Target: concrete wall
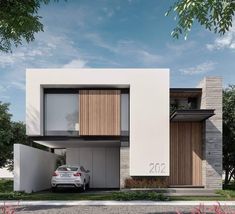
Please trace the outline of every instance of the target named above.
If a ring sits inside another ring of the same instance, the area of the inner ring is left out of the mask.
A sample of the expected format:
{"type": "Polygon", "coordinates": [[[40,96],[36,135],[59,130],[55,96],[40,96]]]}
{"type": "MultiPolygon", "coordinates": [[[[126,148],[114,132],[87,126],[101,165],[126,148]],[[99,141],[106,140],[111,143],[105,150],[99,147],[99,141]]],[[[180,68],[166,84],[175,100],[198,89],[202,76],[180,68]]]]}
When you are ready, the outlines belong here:
{"type": "Polygon", "coordinates": [[[215,109],[215,115],[206,121],[204,125],[204,137],[203,154],[204,158],[203,163],[203,182],[206,188],[217,189],[222,189],[222,78],[218,77],[206,77],[201,81],[199,85],[202,89],[201,105],[201,109],[215,109]]]}
{"type": "Polygon", "coordinates": [[[20,144],[14,144],[14,191],[24,191],[28,193],[42,190],[50,188],[50,183],[51,177],[56,166],[56,160],[59,156],[55,154],[27,146],[20,144]]]}
{"type": "Polygon", "coordinates": [[[100,87],[105,87],[130,88],[130,175],[135,176],[169,176],[169,69],[29,69],[26,73],[26,127],[27,135],[43,135],[43,87],[89,87],[93,86],[100,87]],[[161,169],[158,169],[154,166],[161,166],[161,169]],[[144,155],[146,156],[140,159],[144,155]]]}

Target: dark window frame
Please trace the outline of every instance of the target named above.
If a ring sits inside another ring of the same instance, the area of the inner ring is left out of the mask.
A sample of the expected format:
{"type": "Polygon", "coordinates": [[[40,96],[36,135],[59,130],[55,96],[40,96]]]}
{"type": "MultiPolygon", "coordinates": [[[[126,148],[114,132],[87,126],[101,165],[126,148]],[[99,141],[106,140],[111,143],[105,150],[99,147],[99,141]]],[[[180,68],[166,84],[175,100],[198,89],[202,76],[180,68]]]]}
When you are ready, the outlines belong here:
{"type": "MultiPolygon", "coordinates": [[[[79,132],[80,131],[60,131],[62,132],[66,132],[66,133],[70,132],[73,134],[67,135],[59,135],[56,133],[53,135],[47,134],[46,127],[46,108],[45,95],[48,94],[75,94],[79,96],[79,91],[82,90],[120,90],[121,92],[121,94],[128,94],[128,130],[126,134],[125,130],[123,133],[120,126],[120,132],[121,130],[120,136],[127,137],[129,138],[130,126],[130,88],[114,88],[106,87],[108,88],[89,87],[85,88],[83,87],[81,88],[43,88],[43,136],[65,136],[63,137],[69,136],[67,137],[71,136],[80,137],[79,132]]],[[[120,115],[121,117],[121,113],[120,111],[120,115]]],[[[121,112],[121,107],[120,110],[121,112]]],[[[120,125],[121,127],[121,122],[120,125]]]]}

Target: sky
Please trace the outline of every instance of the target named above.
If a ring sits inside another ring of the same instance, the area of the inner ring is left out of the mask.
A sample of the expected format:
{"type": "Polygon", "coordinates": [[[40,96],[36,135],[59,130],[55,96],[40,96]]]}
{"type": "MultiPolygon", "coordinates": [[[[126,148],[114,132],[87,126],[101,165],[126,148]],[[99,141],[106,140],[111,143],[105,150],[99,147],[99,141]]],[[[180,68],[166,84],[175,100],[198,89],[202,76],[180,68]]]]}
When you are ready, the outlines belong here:
{"type": "Polygon", "coordinates": [[[44,32],[36,34],[35,41],[29,44],[24,43],[21,47],[14,48],[12,53],[0,53],[0,101],[10,103],[10,112],[13,114],[12,119],[16,121],[25,121],[25,72],[26,68],[80,68],[88,67],[93,68],[170,68],[170,83],[171,87],[195,87],[204,76],[222,76],[224,87],[226,87],[230,84],[235,84],[235,20],[233,26],[227,34],[221,37],[204,29],[198,24],[194,25],[186,41],[183,36],[178,40],[171,38],[171,32],[176,24],[173,13],[171,16],[165,17],[165,13],[175,0],[83,0],[71,0],[57,2],[53,2],[48,5],[43,5],[39,11],[44,28],[44,32]]]}

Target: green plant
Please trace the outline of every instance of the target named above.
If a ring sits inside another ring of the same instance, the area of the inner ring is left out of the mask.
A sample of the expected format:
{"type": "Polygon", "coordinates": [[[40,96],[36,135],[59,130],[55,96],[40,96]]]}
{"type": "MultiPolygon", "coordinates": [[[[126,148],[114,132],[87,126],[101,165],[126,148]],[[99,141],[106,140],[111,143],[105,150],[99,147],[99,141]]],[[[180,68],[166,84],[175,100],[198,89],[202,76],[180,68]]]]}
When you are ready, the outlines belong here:
{"type": "Polygon", "coordinates": [[[1,179],[0,180],[0,193],[4,193],[13,191],[13,180],[1,179]]]}
{"type": "Polygon", "coordinates": [[[125,192],[117,192],[112,194],[114,200],[124,201],[139,200],[146,200],[159,201],[163,201],[167,200],[167,197],[166,197],[162,194],[151,191],[152,192],[140,191],[129,191],[125,192]]]}
{"type": "Polygon", "coordinates": [[[60,166],[65,164],[66,162],[66,153],[64,152],[57,158],[56,163],[56,168],[58,168],[60,166]]]}
{"type": "Polygon", "coordinates": [[[233,24],[234,13],[235,11],[235,5],[234,0],[193,0],[177,0],[170,8],[165,15],[169,15],[169,13],[175,13],[175,20],[177,21],[177,25],[173,30],[171,34],[173,37],[178,39],[180,35],[184,34],[187,39],[187,35],[191,29],[194,23],[197,22],[206,29],[220,35],[223,35],[230,30],[233,24]]]}
{"type": "Polygon", "coordinates": [[[0,193],[0,200],[16,200],[23,199],[21,198],[25,196],[29,194],[26,193],[20,192],[9,192],[7,193],[0,193]]]}
{"type": "Polygon", "coordinates": [[[129,178],[125,180],[125,188],[166,188],[167,186],[167,182],[165,178],[129,178]]]}

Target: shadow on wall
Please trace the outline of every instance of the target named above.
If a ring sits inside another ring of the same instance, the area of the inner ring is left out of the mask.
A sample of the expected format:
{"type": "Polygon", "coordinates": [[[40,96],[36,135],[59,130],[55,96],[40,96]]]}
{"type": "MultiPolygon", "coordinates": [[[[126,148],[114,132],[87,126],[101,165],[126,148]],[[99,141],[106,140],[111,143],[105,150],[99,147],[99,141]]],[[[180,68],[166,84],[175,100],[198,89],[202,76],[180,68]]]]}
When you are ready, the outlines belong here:
{"type": "Polygon", "coordinates": [[[37,110],[36,111],[34,107],[30,105],[30,106],[26,108],[26,134],[28,134],[35,135],[33,134],[39,135],[40,133],[40,118],[41,120],[39,112],[37,110]]]}

